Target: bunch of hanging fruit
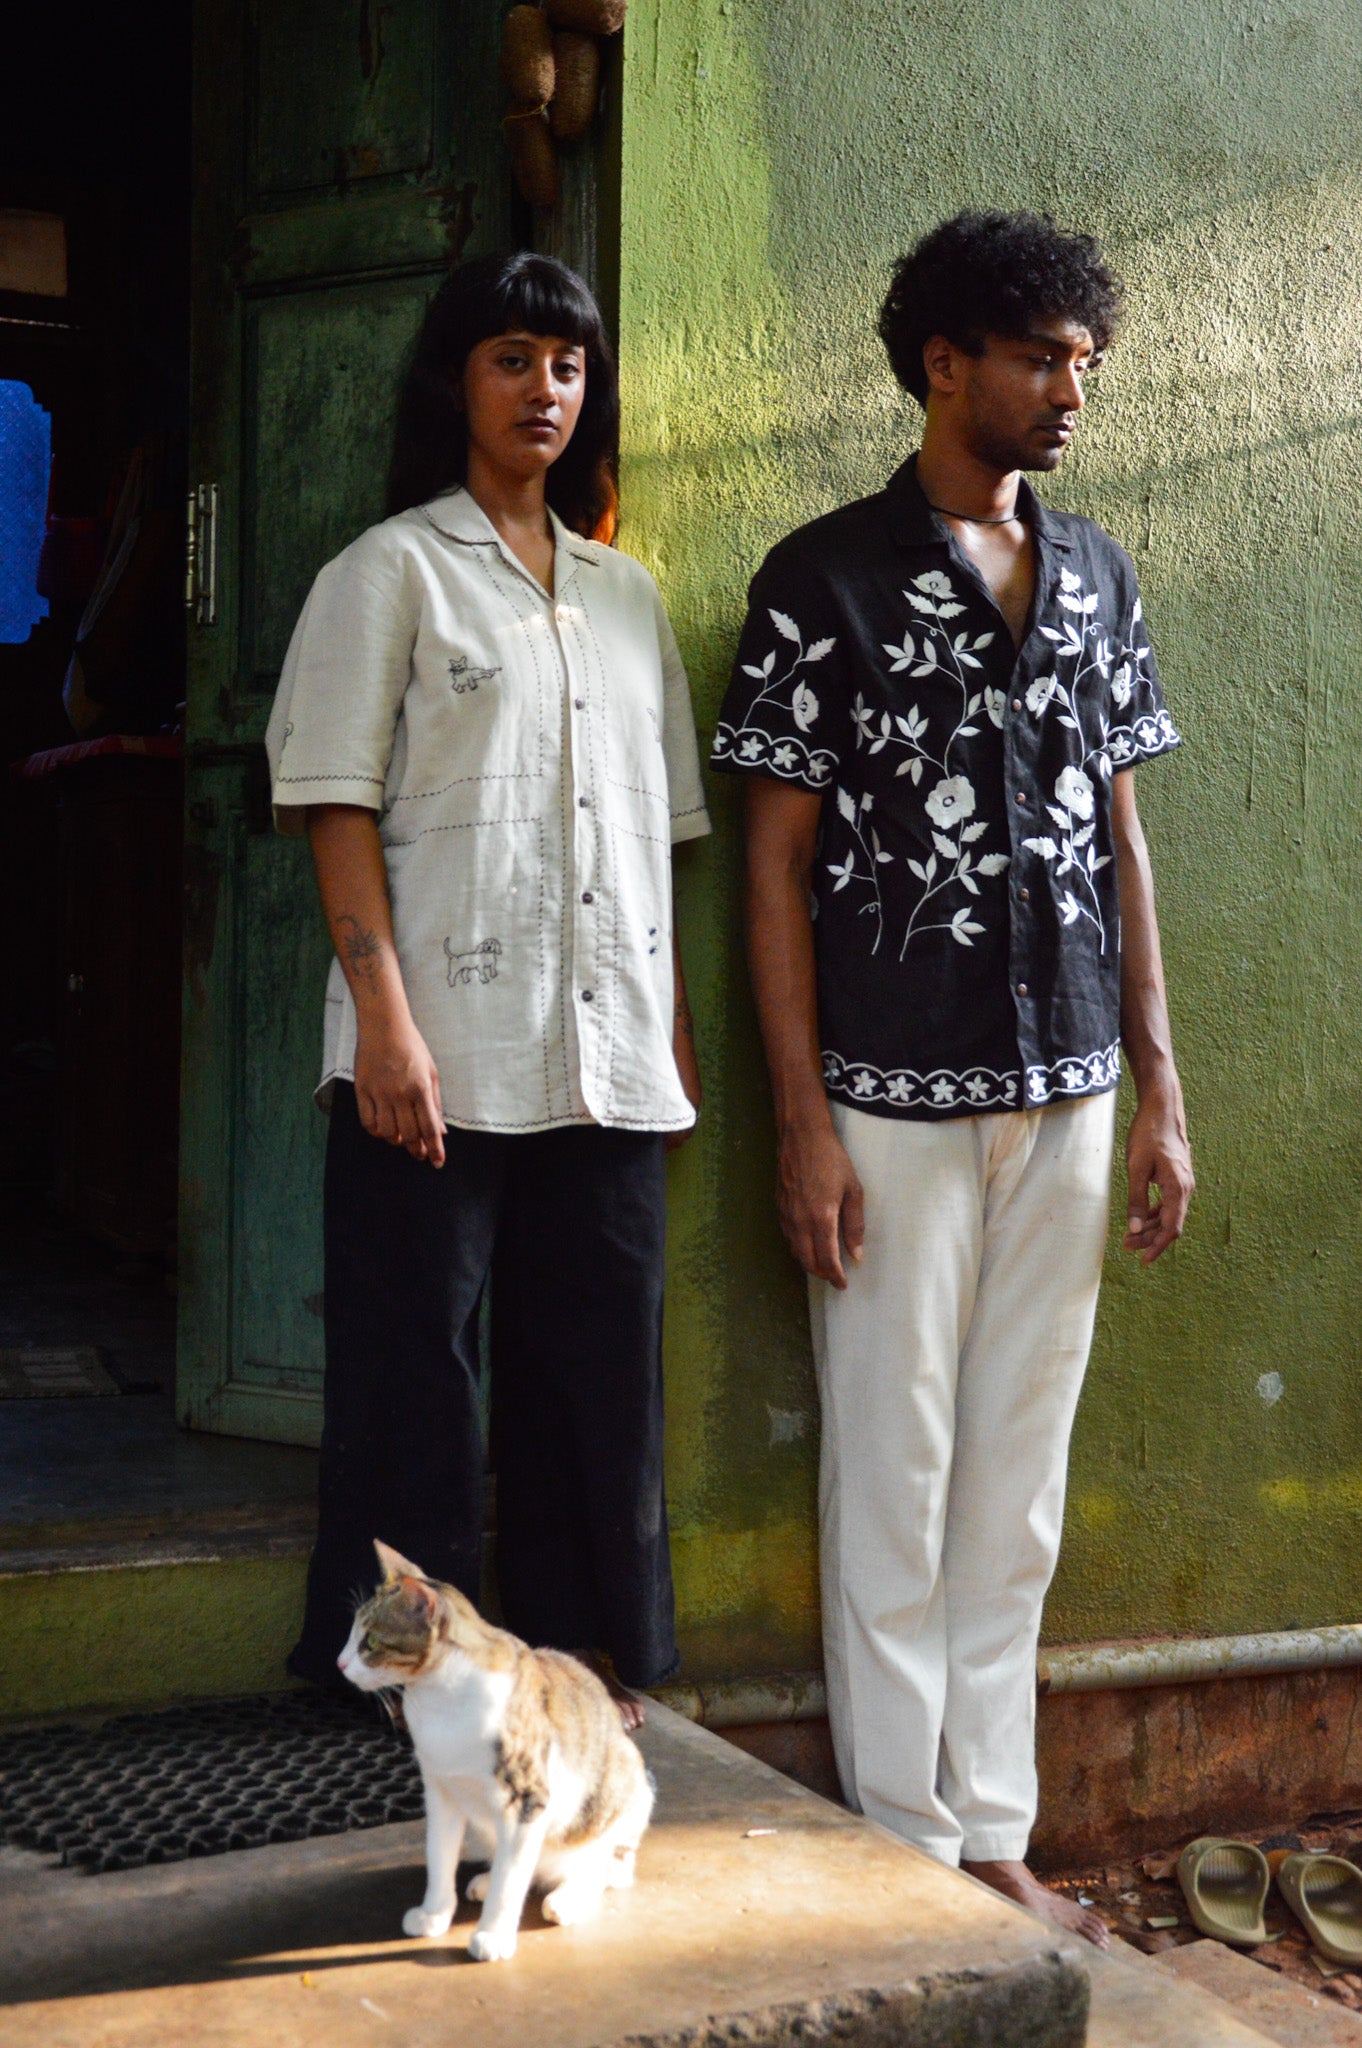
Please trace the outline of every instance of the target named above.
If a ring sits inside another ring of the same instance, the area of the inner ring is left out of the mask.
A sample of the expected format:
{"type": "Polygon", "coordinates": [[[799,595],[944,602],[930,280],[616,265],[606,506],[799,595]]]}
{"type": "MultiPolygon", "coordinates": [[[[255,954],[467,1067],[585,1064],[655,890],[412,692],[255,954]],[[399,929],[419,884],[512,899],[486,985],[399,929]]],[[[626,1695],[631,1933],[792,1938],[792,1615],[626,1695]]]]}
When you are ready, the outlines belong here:
{"type": "Polygon", "coordinates": [[[596,113],[601,74],[601,40],[616,35],[623,24],[627,0],[545,0],[545,5],[513,5],[504,21],[501,58],[502,80],[513,102],[503,121],[518,188],[533,206],[551,208],[557,204],[559,191],[556,144],[575,142],[586,134],[596,113]]]}

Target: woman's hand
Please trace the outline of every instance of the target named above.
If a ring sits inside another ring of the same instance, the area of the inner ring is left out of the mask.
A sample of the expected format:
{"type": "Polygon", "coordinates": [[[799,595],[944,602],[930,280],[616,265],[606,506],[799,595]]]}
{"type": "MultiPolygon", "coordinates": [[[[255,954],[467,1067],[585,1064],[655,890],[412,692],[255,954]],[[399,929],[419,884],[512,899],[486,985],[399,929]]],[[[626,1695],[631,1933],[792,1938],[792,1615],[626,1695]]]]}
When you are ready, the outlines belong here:
{"type": "Polygon", "coordinates": [[[355,1088],[360,1119],[365,1131],[393,1145],[403,1147],[414,1158],[442,1168],[444,1162],[444,1131],[438,1071],[426,1044],[410,1018],[380,1021],[360,1019],[355,1063],[355,1088]]]}

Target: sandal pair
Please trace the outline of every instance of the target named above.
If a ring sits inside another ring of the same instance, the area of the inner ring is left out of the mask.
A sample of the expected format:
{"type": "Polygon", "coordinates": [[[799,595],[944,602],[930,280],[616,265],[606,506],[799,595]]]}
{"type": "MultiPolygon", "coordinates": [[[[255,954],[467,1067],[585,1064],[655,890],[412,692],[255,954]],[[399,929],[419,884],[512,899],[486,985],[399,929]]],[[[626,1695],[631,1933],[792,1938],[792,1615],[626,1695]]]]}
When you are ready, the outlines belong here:
{"type": "Polygon", "coordinates": [[[1274,1873],[1284,1898],[1322,1956],[1350,1968],[1362,1965],[1362,1870],[1340,1857],[1325,1853],[1294,1852],[1270,1859],[1254,1845],[1230,1839],[1203,1836],[1184,1849],[1178,1863],[1178,1878],[1194,1923],[1202,1934],[1235,1946],[1254,1947],[1269,1938],[1263,1912],[1274,1873]]]}

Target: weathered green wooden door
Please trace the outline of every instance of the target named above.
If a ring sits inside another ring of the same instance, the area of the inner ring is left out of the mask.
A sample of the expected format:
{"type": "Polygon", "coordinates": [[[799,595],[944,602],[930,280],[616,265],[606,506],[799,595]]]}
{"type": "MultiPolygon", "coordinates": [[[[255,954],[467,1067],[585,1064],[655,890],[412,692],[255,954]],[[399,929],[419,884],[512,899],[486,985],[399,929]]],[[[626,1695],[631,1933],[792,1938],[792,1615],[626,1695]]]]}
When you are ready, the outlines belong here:
{"type": "Polygon", "coordinates": [[[321,1301],[320,1182],[325,1123],[310,1101],[320,1059],[320,1015],[328,952],[303,845],[271,835],[261,739],[292,623],[316,569],[381,512],[397,371],[427,301],[451,260],[513,242],[517,228],[498,126],[497,0],[200,0],[197,11],[193,477],[200,500],[188,718],[187,889],[178,1403],[182,1420],[198,1429],[313,1443],[320,1427],[321,1301]]]}

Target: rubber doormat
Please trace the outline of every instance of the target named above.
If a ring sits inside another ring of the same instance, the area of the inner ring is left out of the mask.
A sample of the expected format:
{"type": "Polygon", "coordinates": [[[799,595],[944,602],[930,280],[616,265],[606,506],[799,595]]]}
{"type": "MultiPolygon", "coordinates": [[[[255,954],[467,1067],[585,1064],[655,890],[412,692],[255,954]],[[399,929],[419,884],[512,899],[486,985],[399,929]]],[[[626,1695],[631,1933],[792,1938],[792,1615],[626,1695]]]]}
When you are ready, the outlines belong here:
{"type": "Polygon", "coordinates": [[[120,1387],[104,1366],[99,1352],[94,1346],[28,1347],[0,1347],[0,1399],[17,1399],[119,1395],[120,1387]]]}
{"type": "Polygon", "coordinates": [[[302,1692],[125,1715],[93,1727],[62,1725],[0,1734],[0,1838],[14,1846],[53,1853],[66,1865],[102,1873],[417,1819],[424,1811],[420,1774],[408,1738],[377,1717],[372,1701],[302,1692]]]}

